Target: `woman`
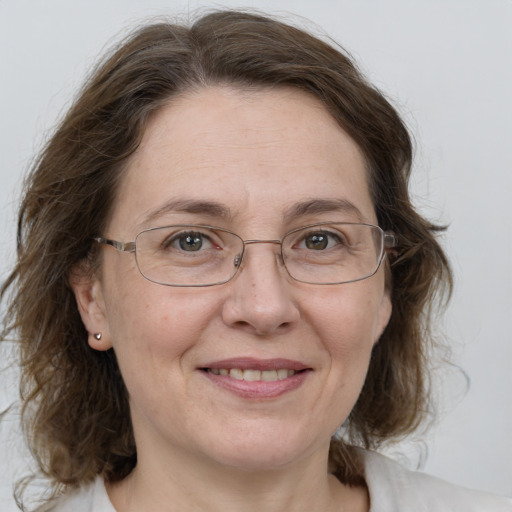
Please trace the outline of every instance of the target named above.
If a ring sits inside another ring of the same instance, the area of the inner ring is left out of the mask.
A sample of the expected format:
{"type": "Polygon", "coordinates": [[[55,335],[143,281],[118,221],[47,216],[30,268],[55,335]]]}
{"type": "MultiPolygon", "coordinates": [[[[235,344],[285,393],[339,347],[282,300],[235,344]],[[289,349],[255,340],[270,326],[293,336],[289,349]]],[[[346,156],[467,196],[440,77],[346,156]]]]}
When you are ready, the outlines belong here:
{"type": "Polygon", "coordinates": [[[452,285],[448,263],[434,236],[438,228],[415,213],[406,190],[411,164],[411,142],[407,131],[393,107],[361,77],[347,56],[302,31],[264,17],[236,12],[219,12],[202,17],[190,28],[162,23],[143,27],[117,48],[93,74],[32,169],[20,212],[18,263],[2,291],[12,290],[7,331],[16,329],[22,356],[25,427],[40,468],[54,482],[55,496],[41,511],[231,510],[391,512],[410,510],[511,510],[506,500],[468,491],[405,470],[369,449],[410,433],[427,419],[429,394],[426,365],[430,353],[429,312],[436,295],[452,285]]]}

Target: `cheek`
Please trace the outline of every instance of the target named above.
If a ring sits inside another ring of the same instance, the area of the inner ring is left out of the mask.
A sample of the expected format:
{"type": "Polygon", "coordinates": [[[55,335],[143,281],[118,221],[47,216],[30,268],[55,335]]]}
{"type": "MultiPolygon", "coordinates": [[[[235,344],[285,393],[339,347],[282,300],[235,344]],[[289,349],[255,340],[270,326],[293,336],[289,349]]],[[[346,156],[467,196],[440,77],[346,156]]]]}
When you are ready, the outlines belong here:
{"type": "Polygon", "coordinates": [[[368,367],[373,347],[379,335],[381,318],[380,312],[383,293],[379,293],[373,286],[367,286],[361,281],[333,291],[321,298],[310,297],[309,302],[308,315],[310,323],[313,327],[326,355],[330,360],[330,381],[333,387],[350,387],[356,389],[360,388],[364,381],[368,367]]]}
{"type": "Polygon", "coordinates": [[[309,295],[307,310],[308,320],[318,332],[320,338],[330,342],[338,338],[339,342],[334,344],[333,349],[345,350],[360,345],[373,345],[378,334],[381,315],[380,315],[383,293],[366,286],[360,286],[365,282],[359,282],[346,285],[327,294],[309,295]]]}
{"type": "Polygon", "coordinates": [[[169,372],[170,368],[180,370],[182,363],[188,352],[196,346],[204,330],[215,314],[217,305],[195,290],[179,290],[158,285],[145,280],[139,280],[136,286],[132,286],[128,289],[114,288],[108,303],[112,305],[108,310],[109,328],[113,346],[128,388],[131,382],[139,380],[142,374],[151,375],[153,379],[165,381],[172,378],[174,372],[169,372]]]}

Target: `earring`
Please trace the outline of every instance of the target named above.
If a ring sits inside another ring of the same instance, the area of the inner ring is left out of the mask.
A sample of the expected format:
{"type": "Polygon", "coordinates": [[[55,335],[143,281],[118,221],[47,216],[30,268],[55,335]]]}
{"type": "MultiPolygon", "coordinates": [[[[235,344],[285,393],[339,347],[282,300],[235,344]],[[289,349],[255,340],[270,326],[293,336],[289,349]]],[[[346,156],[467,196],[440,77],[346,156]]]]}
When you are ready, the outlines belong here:
{"type": "Polygon", "coordinates": [[[95,339],[99,341],[99,339],[100,341],[102,337],[102,333],[96,333],[93,335],[95,339]]]}

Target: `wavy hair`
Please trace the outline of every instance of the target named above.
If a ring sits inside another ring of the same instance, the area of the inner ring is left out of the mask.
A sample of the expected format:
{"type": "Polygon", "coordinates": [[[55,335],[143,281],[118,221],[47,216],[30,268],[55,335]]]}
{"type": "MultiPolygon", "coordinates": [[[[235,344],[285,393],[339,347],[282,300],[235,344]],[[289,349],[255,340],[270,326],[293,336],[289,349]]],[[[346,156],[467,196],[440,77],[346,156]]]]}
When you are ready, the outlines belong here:
{"type": "Polygon", "coordinates": [[[56,484],[78,486],[99,474],[109,481],[124,479],[137,462],[126,390],[113,351],[98,352],[90,348],[69,281],[70,272],[79,264],[93,269],[97,259],[90,240],[104,230],[127,160],[137,150],[149,118],[172,98],[193,89],[222,84],[241,88],[294,87],[316,97],[361,149],[366,160],[370,189],[380,227],[397,233],[399,245],[387,269],[393,308],[391,319],[373,353],[363,390],[346,424],[343,440],[332,440],[330,455],[331,469],[343,483],[358,484],[362,477],[355,453],[349,445],[374,447],[412,432],[425,420],[430,408],[428,362],[434,342],[430,331],[432,308],[441,291],[451,291],[451,272],[446,258],[434,235],[440,228],[420,216],[413,207],[407,190],[412,158],[411,137],[394,107],[362,76],[347,53],[298,28],[261,15],[236,11],[219,11],[202,16],[189,26],[164,22],[144,25],[115,47],[95,69],[33,165],[26,180],[18,219],[17,262],[2,288],[2,298],[8,301],[3,337],[15,336],[21,353],[23,424],[33,453],[43,473],[56,484]]]}

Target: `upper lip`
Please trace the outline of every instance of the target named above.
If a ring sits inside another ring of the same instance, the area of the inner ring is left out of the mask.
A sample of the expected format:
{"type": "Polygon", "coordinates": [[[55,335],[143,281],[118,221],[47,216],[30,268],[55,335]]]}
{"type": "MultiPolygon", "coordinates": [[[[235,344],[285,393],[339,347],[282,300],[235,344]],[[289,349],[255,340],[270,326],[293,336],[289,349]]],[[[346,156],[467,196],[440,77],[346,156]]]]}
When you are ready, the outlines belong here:
{"type": "Polygon", "coordinates": [[[312,368],[311,367],[301,362],[283,358],[261,359],[249,357],[240,357],[214,361],[200,367],[202,368],[217,369],[230,369],[235,368],[240,369],[261,370],[259,371],[284,369],[298,371],[312,368]]]}

